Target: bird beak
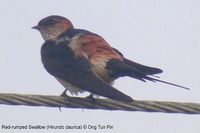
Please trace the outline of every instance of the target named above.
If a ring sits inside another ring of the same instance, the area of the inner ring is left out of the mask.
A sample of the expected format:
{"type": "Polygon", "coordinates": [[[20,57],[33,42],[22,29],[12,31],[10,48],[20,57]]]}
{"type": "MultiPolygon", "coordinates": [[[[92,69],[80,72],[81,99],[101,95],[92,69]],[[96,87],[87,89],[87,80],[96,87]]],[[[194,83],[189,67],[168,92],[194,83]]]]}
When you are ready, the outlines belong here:
{"type": "Polygon", "coordinates": [[[34,29],[39,30],[41,28],[37,25],[35,26],[33,26],[32,29],[34,29]]]}

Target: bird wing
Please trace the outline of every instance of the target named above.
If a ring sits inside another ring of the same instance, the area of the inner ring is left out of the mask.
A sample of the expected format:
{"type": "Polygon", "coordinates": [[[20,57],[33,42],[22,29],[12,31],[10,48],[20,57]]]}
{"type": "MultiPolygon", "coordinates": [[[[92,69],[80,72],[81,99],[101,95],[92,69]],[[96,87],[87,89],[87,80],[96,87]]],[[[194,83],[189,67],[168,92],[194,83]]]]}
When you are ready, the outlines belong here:
{"type": "MultiPolygon", "coordinates": [[[[144,74],[149,75],[161,73],[162,71],[161,69],[153,67],[151,67],[134,62],[124,57],[122,53],[116,49],[112,47],[100,36],[96,34],[86,30],[80,29],[72,29],[68,31],[63,33],[60,37],[64,37],[67,36],[71,38],[77,34],[81,33],[85,34],[78,40],[81,40],[81,43],[84,44],[82,48],[87,54],[90,58],[90,63],[94,65],[96,65],[102,62],[105,62],[109,60],[110,59],[123,60],[124,63],[135,68],[136,69],[142,71],[144,74]]],[[[80,53],[79,50],[78,53],[80,53]]],[[[75,44],[74,46],[76,46],[75,44]]]]}
{"type": "MultiPolygon", "coordinates": [[[[82,44],[81,48],[79,47],[82,51],[82,55],[87,55],[88,60],[89,60],[93,67],[92,70],[100,76],[103,80],[107,82],[112,81],[113,78],[117,78],[123,76],[130,76],[127,70],[125,73],[122,68],[118,68],[118,66],[120,66],[123,64],[129,68],[131,68],[132,77],[144,81],[143,77],[146,77],[146,75],[150,75],[162,72],[162,70],[160,69],[146,66],[136,63],[125,58],[123,56],[119,51],[113,48],[101,37],[96,35],[89,34],[85,34],[79,38],[80,43],[75,43],[80,45],[82,44]],[[113,61],[118,63],[114,65],[115,66],[110,65],[113,61]],[[114,69],[110,69],[111,67],[110,66],[114,67],[112,68],[114,69]]],[[[75,48],[71,48],[75,51],[77,51],[77,53],[81,53],[80,50],[75,49],[79,46],[73,45],[75,48]]]]}
{"type": "Polygon", "coordinates": [[[161,69],[157,68],[144,65],[137,63],[126,58],[125,58],[121,52],[114,48],[113,48],[117,53],[123,57],[123,62],[128,65],[137,69],[141,71],[147,75],[158,74],[163,72],[161,69]]]}
{"type": "Polygon", "coordinates": [[[158,74],[163,72],[161,69],[153,67],[151,67],[137,63],[125,58],[123,59],[125,60],[123,60],[125,64],[130,65],[128,66],[134,67],[138,69],[147,75],[149,75],[158,74]]]}
{"type": "Polygon", "coordinates": [[[85,35],[80,35],[78,39],[75,35],[75,37],[73,37],[77,39],[72,39],[72,42],[70,46],[77,54],[86,55],[91,64],[95,64],[99,62],[100,61],[106,61],[110,59],[122,60],[122,56],[117,53],[103,38],[95,34],[83,34],[85,35]],[[75,43],[73,43],[73,40],[75,40],[75,43]]]}
{"type": "Polygon", "coordinates": [[[83,37],[82,35],[77,38],[79,39],[75,39],[76,44],[78,44],[78,47],[72,43],[74,45],[71,45],[76,47],[72,48],[73,50],[78,53],[77,55],[86,57],[90,64],[94,66],[95,67],[91,70],[95,73],[108,83],[114,79],[124,76],[129,76],[135,78],[139,80],[146,81],[144,80],[156,81],[168,84],[186,89],[189,89],[186,87],[182,86],[172,83],[157,79],[150,77],[148,77],[162,72],[162,70],[158,68],[146,66],[132,61],[125,58],[124,57],[117,49],[111,47],[103,38],[96,34],[94,34],[88,31],[82,30],[73,30],[72,34],[70,35],[74,35],[81,32],[84,32],[83,37]],[[77,43],[77,40],[81,42],[77,43]],[[108,80],[106,79],[108,76],[108,80]]]}
{"type": "Polygon", "coordinates": [[[106,65],[109,60],[113,59],[121,61],[123,60],[121,55],[118,54],[103,38],[95,34],[90,34],[86,33],[82,35],[75,35],[72,39],[70,44],[69,45],[70,48],[74,51],[76,56],[80,57],[84,57],[89,61],[91,68],[92,72],[99,76],[102,79],[107,83],[110,84],[112,84],[113,80],[114,79],[110,77],[106,68],[106,65]]]}
{"type": "Polygon", "coordinates": [[[132,101],[132,98],[110,86],[106,83],[94,73],[91,70],[89,61],[84,57],[76,56],[75,52],[69,47],[68,48],[69,42],[67,41],[57,42],[48,40],[44,43],[41,49],[42,62],[47,71],[52,75],[68,82],[76,86],[81,89],[93,93],[91,94],[95,94],[106,97],[116,100],[125,101],[132,101]]]}

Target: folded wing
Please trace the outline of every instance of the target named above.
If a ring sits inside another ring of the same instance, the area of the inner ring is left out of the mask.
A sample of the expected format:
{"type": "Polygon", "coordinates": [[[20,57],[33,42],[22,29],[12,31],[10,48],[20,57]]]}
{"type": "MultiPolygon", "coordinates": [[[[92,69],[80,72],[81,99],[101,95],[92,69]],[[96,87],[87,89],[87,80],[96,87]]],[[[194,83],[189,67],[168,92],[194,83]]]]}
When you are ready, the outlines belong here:
{"type": "Polygon", "coordinates": [[[132,98],[117,90],[109,85],[91,71],[90,64],[88,60],[86,58],[80,57],[75,56],[75,53],[68,46],[68,41],[63,41],[58,44],[55,43],[57,42],[51,41],[47,41],[42,47],[41,51],[42,61],[44,66],[48,72],[52,75],[68,82],[72,84],[85,91],[92,92],[90,93],[95,94],[106,97],[116,100],[123,101],[132,101],[132,98]]]}

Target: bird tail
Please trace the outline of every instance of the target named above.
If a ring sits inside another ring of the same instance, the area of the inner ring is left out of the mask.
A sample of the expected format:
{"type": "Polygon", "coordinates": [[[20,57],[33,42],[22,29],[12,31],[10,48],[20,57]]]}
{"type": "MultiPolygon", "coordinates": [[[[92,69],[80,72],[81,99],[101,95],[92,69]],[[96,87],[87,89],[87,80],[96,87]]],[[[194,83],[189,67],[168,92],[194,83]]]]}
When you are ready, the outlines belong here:
{"type": "Polygon", "coordinates": [[[124,59],[124,63],[129,66],[133,67],[139,70],[145,74],[147,75],[158,74],[163,72],[161,69],[153,67],[151,67],[137,63],[132,61],[125,58],[124,59]]]}
{"type": "Polygon", "coordinates": [[[130,60],[125,59],[124,63],[123,63],[119,61],[113,60],[109,61],[107,65],[108,69],[112,71],[112,73],[111,75],[115,78],[117,78],[123,76],[127,76],[138,79],[139,80],[146,82],[146,80],[148,80],[154,82],[159,82],[174,86],[185,89],[189,90],[189,88],[166,81],[161,80],[156,78],[157,77],[153,75],[155,74],[163,72],[162,71],[161,69],[157,68],[150,67],[146,66],[133,62],[129,61],[130,60]]]}
{"type": "Polygon", "coordinates": [[[173,83],[166,81],[165,81],[158,79],[146,76],[144,79],[149,80],[155,82],[155,81],[163,83],[174,86],[188,90],[190,90],[190,88],[183,86],[173,83]]]}
{"type": "Polygon", "coordinates": [[[135,72],[134,70],[135,69],[131,69],[133,70],[132,72],[128,71],[130,72],[127,72],[127,76],[129,76],[135,78],[136,78],[145,82],[147,80],[154,82],[157,82],[155,81],[170,85],[181,88],[188,90],[191,90],[187,87],[186,87],[173,83],[159,79],[156,78],[156,76],[148,74],[149,75],[144,74],[144,73],[136,71],[138,72],[135,72]],[[154,76],[155,77],[150,77],[150,76],[154,76]]]}

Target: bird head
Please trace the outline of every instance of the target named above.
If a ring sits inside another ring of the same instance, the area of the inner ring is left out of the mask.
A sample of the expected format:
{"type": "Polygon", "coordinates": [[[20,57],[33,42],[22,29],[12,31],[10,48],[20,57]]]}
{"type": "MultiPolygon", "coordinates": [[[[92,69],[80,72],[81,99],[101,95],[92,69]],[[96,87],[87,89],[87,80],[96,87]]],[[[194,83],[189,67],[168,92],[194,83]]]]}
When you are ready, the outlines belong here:
{"type": "Polygon", "coordinates": [[[39,21],[38,25],[37,25],[31,28],[34,29],[39,30],[42,36],[45,41],[48,40],[53,40],[55,39],[64,32],[68,30],[73,28],[73,24],[66,18],[61,16],[53,15],[51,16],[49,16],[39,21]]]}

